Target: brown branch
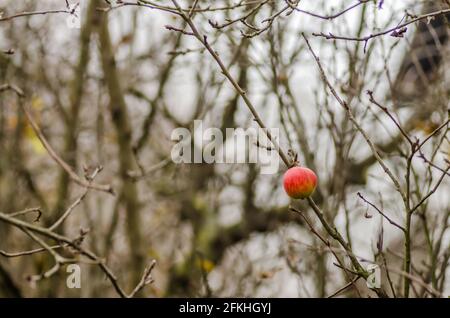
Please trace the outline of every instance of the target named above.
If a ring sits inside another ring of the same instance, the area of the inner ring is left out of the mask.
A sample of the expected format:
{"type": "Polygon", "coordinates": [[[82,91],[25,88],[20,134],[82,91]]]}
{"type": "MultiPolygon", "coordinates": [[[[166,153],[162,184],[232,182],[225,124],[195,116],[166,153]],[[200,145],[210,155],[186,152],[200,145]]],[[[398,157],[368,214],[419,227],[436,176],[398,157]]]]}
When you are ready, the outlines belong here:
{"type": "Polygon", "coordinates": [[[23,91],[18,87],[17,86],[12,84],[7,83],[5,84],[0,85],[0,92],[4,92],[5,91],[10,90],[17,94],[20,97],[24,97],[25,95],[23,91]]]}
{"type": "Polygon", "coordinates": [[[450,174],[448,171],[448,167],[447,170],[446,170],[433,163],[433,162],[426,158],[422,151],[419,151],[419,157],[424,160],[424,162],[431,166],[432,167],[450,176],[450,174]]]}
{"type": "Polygon", "coordinates": [[[246,14],[245,15],[232,20],[226,21],[228,22],[221,24],[216,23],[218,22],[213,22],[212,20],[208,20],[209,24],[214,28],[217,29],[221,29],[229,26],[235,23],[240,21],[244,23],[246,20],[248,18],[255,13],[262,7],[270,1],[271,0],[265,0],[260,3],[251,10],[246,14]]]}
{"type": "MultiPolygon", "coordinates": [[[[308,226],[311,232],[315,235],[325,244],[341,266],[344,267],[344,265],[332,247],[330,242],[326,239],[319,233],[317,232],[309,221],[307,217],[300,211],[292,207],[289,207],[289,211],[290,210],[296,213],[302,217],[302,218],[308,226]]],[[[345,274],[350,281],[349,284],[354,286],[354,287],[358,294],[360,294],[358,289],[354,283],[358,278],[362,276],[361,274],[357,274],[357,275],[356,279],[349,279],[347,271],[344,271],[345,274]]]]}
{"type": "Polygon", "coordinates": [[[150,265],[146,267],[143,274],[141,279],[135,288],[131,293],[127,295],[127,298],[132,298],[147,285],[152,284],[154,281],[151,275],[151,274],[153,270],[156,265],[156,261],[154,259],[150,264],[150,265]]]}
{"type": "Polygon", "coordinates": [[[25,114],[33,129],[37,136],[48,153],[57,164],[61,166],[75,183],[83,187],[113,194],[114,194],[113,188],[109,185],[103,185],[94,183],[84,180],[76,174],[72,168],[59,156],[49,143],[42,132],[30,113],[25,106],[21,102],[19,104],[25,114]]]}
{"type": "MultiPolygon", "coordinates": [[[[1,255],[8,258],[13,258],[18,257],[31,255],[43,252],[48,250],[44,248],[38,248],[36,249],[18,252],[7,252],[3,250],[0,250],[0,255],[1,255]]],[[[55,246],[50,246],[51,249],[55,249],[60,248],[63,246],[61,245],[53,245],[55,246]]]]}
{"type": "Polygon", "coordinates": [[[16,212],[10,213],[9,215],[13,217],[17,217],[18,216],[27,214],[31,213],[35,213],[37,214],[35,219],[34,222],[38,222],[40,219],[42,215],[42,212],[40,208],[39,207],[37,208],[31,208],[16,212]]]}
{"type": "Polygon", "coordinates": [[[408,212],[411,214],[421,206],[431,195],[435,193],[435,192],[442,182],[445,176],[448,175],[448,171],[450,170],[450,165],[448,165],[448,167],[442,173],[439,179],[436,183],[434,187],[408,212]]]}
{"type": "MultiPolygon", "coordinates": [[[[89,191],[89,187],[86,187],[81,195],[70,205],[59,219],[53,223],[54,224],[49,227],[49,230],[53,231],[63,223],[77,206],[79,205],[86,196],[89,191]]],[[[102,169],[102,167],[97,167],[91,175],[86,178],[90,184],[92,181],[96,176],[102,169]]]]}
{"type": "Polygon", "coordinates": [[[355,127],[361,134],[364,138],[369,146],[375,158],[393,183],[397,191],[401,196],[404,202],[406,202],[406,194],[402,191],[400,183],[384,162],[380,156],[374,144],[366,132],[356,120],[352,111],[347,103],[341,99],[334,88],[331,84],[325,72],[319,59],[313,50],[306,36],[302,32],[302,37],[303,37],[312,55],[315,60],[320,72],[321,77],[324,82],[336,100],[345,110],[350,120],[355,127]]]}
{"type": "Polygon", "coordinates": [[[332,295],[327,296],[327,298],[332,298],[336,296],[341,293],[347,289],[351,286],[355,284],[360,277],[361,276],[356,276],[355,278],[342,287],[338,289],[338,290],[331,294],[332,295]]]}
{"type": "MultiPolygon", "coordinates": [[[[52,254],[54,253],[54,249],[45,243],[43,245],[41,239],[37,238],[33,233],[41,235],[61,243],[66,244],[76,250],[81,254],[85,256],[92,261],[88,264],[95,264],[103,271],[119,296],[126,298],[134,296],[136,288],[129,294],[126,293],[119,284],[117,278],[110,268],[106,264],[104,260],[89,250],[82,247],[78,239],[74,240],[68,237],[56,233],[46,228],[29,223],[15,218],[0,212],[0,220],[6,223],[26,231],[28,235],[30,232],[33,239],[41,243],[41,244],[45,250],[52,254]]],[[[145,281],[149,282],[148,278],[150,277],[149,266],[144,272],[143,278],[146,277],[145,281]]],[[[53,273],[56,265],[48,271],[46,275],[53,273]]],[[[62,262],[70,261],[71,263],[76,261],[64,259],[57,259],[62,262]]],[[[154,265],[150,265],[150,268],[153,269],[154,265]]],[[[140,284],[136,285],[140,287],[140,284]]]]}
{"type": "Polygon", "coordinates": [[[402,127],[385,106],[383,106],[374,99],[372,91],[368,90],[367,93],[369,96],[369,98],[370,102],[374,104],[384,112],[388,115],[388,117],[392,120],[399,130],[402,135],[406,138],[412,148],[413,146],[413,142],[406,131],[402,128],[402,127]]]}
{"type": "Polygon", "coordinates": [[[322,37],[328,40],[342,40],[351,41],[364,42],[367,44],[368,41],[374,38],[390,33],[394,36],[399,37],[398,33],[394,33],[400,31],[398,30],[402,30],[401,33],[402,34],[406,31],[405,28],[409,25],[416,22],[426,19],[432,18],[450,13],[450,9],[445,9],[418,16],[409,21],[400,24],[396,26],[380,32],[376,33],[363,37],[355,37],[343,36],[335,35],[331,33],[326,34],[322,32],[320,33],[313,33],[314,36],[322,37]]]}
{"type": "Polygon", "coordinates": [[[19,17],[24,17],[38,15],[54,14],[59,13],[74,14],[74,10],[60,9],[58,10],[50,10],[42,11],[26,12],[18,13],[10,16],[4,17],[0,17],[0,22],[8,21],[19,17]]]}
{"type": "Polygon", "coordinates": [[[268,138],[272,143],[283,161],[287,166],[292,165],[288,157],[280,147],[270,132],[266,127],[258,113],[255,107],[251,101],[248,97],[247,94],[240,86],[233,77],[221,59],[218,54],[210,45],[207,39],[207,36],[200,33],[190,17],[186,15],[178,4],[176,0],[172,0],[179,12],[181,17],[187,22],[191,29],[194,35],[200,43],[202,43],[207,50],[217,63],[220,68],[222,72],[232,85],[242,98],[244,101],[248,109],[249,109],[258,125],[263,129],[266,134],[268,138]]]}

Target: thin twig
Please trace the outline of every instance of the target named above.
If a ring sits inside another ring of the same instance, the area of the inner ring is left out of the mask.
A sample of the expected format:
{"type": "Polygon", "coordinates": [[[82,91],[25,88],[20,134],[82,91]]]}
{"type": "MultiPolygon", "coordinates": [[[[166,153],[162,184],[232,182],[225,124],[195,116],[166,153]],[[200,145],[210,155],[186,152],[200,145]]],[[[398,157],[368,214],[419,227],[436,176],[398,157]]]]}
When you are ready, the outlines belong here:
{"type": "Polygon", "coordinates": [[[332,298],[336,296],[341,293],[347,289],[351,286],[355,284],[360,277],[361,276],[357,276],[354,278],[349,282],[327,297],[328,298],[332,298]]]}
{"type": "MultiPolygon", "coordinates": [[[[358,0],[358,2],[350,6],[343,10],[331,15],[321,15],[308,11],[300,9],[296,6],[292,4],[290,0],[285,0],[286,3],[294,10],[311,16],[317,18],[325,20],[332,20],[343,15],[349,11],[355,8],[372,0],[358,0]]],[[[301,2],[299,1],[298,0],[297,5],[301,2]]]]}
{"type": "Polygon", "coordinates": [[[329,40],[342,40],[351,41],[364,42],[367,44],[368,41],[374,38],[394,32],[398,30],[405,30],[405,27],[413,23],[423,20],[438,17],[436,16],[444,15],[450,13],[450,9],[445,9],[418,16],[411,20],[393,27],[386,30],[363,37],[355,37],[343,36],[335,35],[331,33],[326,34],[322,32],[320,33],[313,33],[314,36],[322,37],[329,40]]]}
{"type": "MultiPolygon", "coordinates": [[[[81,202],[86,196],[89,191],[89,187],[86,187],[83,191],[83,192],[66,210],[63,214],[58,220],[54,222],[54,224],[49,227],[49,230],[53,231],[64,222],[67,218],[72,212],[81,202]]],[[[97,167],[91,175],[86,178],[89,183],[91,184],[93,180],[102,169],[102,167],[97,167]]]]}
{"type": "Polygon", "coordinates": [[[15,212],[9,214],[10,216],[15,217],[31,213],[35,213],[37,214],[35,219],[34,222],[38,222],[40,219],[42,215],[42,212],[39,207],[35,208],[29,208],[21,211],[15,212]]]}
{"type": "Polygon", "coordinates": [[[146,268],[141,279],[135,288],[131,293],[127,295],[127,298],[132,298],[141,290],[147,285],[153,283],[154,281],[151,275],[152,272],[156,264],[156,260],[153,260],[146,268]]]}
{"type": "MultiPolygon", "coordinates": [[[[6,214],[0,212],[0,221],[4,222],[24,230],[28,230],[28,234],[29,233],[33,232],[54,240],[58,242],[64,243],[78,251],[81,254],[85,256],[92,261],[91,264],[99,265],[99,267],[105,274],[120,297],[126,298],[131,294],[127,294],[120,285],[117,278],[110,268],[106,265],[105,261],[94,253],[84,248],[79,244],[79,240],[74,240],[62,235],[56,233],[46,228],[29,223],[9,216],[6,214]]],[[[55,253],[47,244],[46,250],[51,253],[55,253]]],[[[51,270],[55,270],[54,266],[51,270]]]]}
{"type": "Polygon", "coordinates": [[[315,60],[320,72],[321,77],[328,88],[337,101],[345,110],[350,120],[358,131],[359,131],[366,141],[370,148],[375,158],[386,173],[389,177],[393,183],[397,191],[401,196],[404,202],[406,200],[406,196],[401,187],[400,183],[384,162],[380,156],[374,144],[366,132],[356,120],[354,116],[352,111],[347,103],[343,101],[329,81],[327,76],[325,72],[319,59],[312,48],[306,36],[302,32],[302,35],[312,55],[315,60]]]}
{"type": "MultiPolygon", "coordinates": [[[[48,250],[44,248],[38,248],[36,249],[18,252],[7,252],[3,250],[0,250],[0,255],[5,256],[3,257],[11,258],[25,256],[43,252],[48,250]]],[[[50,246],[51,249],[55,249],[60,248],[63,246],[61,245],[53,245],[55,246],[50,246]]]]}
{"type": "Polygon", "coordinates": [[[385,106],[383,106],[374,99],[372,91],[368,90],[367,93],[369,96],[369,98],[370,102],[374,104],[389,116],[389,117],[394,123],[397,127],[403,136],[406,138],[410,145],[412,147],[414,143],[413,142],[409,136],[408,134],[397,121],[385,106]]]}
{"type": "Polygon", "coordinates": [[[19,17],[24,17],[38,15],[54,14],[59,13],[73,14],[73,10],[61,9],[59,10],[49,10],[43,11],[25,12],[19,13],[9,16],[8,16],[1,18],[0,16],[0,22],[8,21],[19,17]]]}
{"type": "Polygon", "coordinates": [[[30,113],[26,107],[23,103],[19,103],[28,120],[34,131],[44,147],[55,162],[62,167],[74,182],[83,187],[109,193],[114,195],[114,190],[110,185],[106,185],[98,184],[84,180],[77,175],[74,171],[56,152],[49,143],[42,132],[30,113]]]}
{"type": "Polygon", "coordinates": [[[207,50],[217,63],[220,68],[222,72],[227,78],[232,85],[242,98],[258,124],[264,131],[268,138],[272,143],[277,150],[281,158],[286,165],[288,166],[292,165],[288,157],[281,148],[278,143],[266,127],[258,113],[255,107],[248,97],[246,92],[239,85],[231,74],[228,69],[223,62],[216,51],[212,48],[207,39],[207,36],[200,33],[190,17],[185,14],[181,8],[176,0],[172,0],[175,6],[178,10],[180,15],[186,22],[190,27],[194,36],[195,36],[200,43],[202,43],[207,50]]]}

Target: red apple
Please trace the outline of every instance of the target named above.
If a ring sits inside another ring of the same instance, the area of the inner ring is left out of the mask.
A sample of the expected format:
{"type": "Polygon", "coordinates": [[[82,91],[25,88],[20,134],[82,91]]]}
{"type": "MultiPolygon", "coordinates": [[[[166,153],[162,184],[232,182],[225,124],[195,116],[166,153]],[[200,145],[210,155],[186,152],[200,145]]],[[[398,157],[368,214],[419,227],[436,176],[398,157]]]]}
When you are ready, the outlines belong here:
{"type": "Polygon", "coordinates": [[[314,191],[316,187],[317,183],[317,177],[315,173],[311,170],[305,167],[292,167],[285,172],[283,179],[283,185],[286,192],[291,198],[298,199],[303,199],[309,197],[314,191]]]}

